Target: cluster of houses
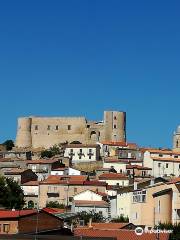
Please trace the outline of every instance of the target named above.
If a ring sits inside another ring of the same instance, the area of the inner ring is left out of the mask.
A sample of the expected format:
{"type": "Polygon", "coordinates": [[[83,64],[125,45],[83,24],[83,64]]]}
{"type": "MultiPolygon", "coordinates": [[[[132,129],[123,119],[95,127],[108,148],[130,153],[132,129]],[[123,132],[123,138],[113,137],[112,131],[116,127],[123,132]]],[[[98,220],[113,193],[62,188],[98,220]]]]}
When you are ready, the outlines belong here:
{"type": "MultiPolygon", "coordinates": [[[[40,214],[39,218],[46,216],[52,219],[51,223],[55,229],[62,226],[62,212],[49,212],[47,205],[53,202],[60,204],[65,207],[66,213],[74,216],[80,212],[96,212],[103,216],[105,222],[110,225],[111,220],[122,216],[129,219],[129,223],[125,226],[142,226],[145,228],[151,229],[160,223],[165,223],[180,224],[180,152],[168,149],[141,148],[134,143],[116,142],[102,142],[95,144],[70,144],[65,147],[64,156],[56,156],[49,159],[43,158],[37,158],[37,154],[27,151],[20,151],[0,152],[0,174],[13,179],[19,183],[24,192],[26,203],[25,207],[29,210],[20,210],[23,212],[0,210],[0,217],[0,233],[17,233],[17,229],[25,229],[21,232],[27,232],[22,222],[31,220],[33,214],[40,214]],[[13,227],[10,224],[12,219],[18,220],[13,227]],[[81,162],[84,168],[81,170],[81,162]],[[91,165],[91,171],[88,170],[91,165]]],[[[103,229],[100,225],[86,228],[78,228],[74,230],[75,236],[87,236],[98,237],[94,233],[100,232],[103,234],[108,225],[103,225],[103,229]]],[[[113,226],[119,232],[120,227],[113,226]]],[[[122,229],[121,234],[125,234],[122,229]]]]}

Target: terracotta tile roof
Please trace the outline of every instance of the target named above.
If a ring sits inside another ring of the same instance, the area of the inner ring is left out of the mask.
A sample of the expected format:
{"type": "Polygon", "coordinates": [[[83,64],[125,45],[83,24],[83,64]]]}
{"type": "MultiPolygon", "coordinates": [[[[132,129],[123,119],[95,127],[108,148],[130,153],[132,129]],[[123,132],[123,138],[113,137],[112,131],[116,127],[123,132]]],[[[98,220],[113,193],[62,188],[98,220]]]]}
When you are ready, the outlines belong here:
{"type": "Polygon", "coordinates": [[[118,173],[104,173],[100,175],[99,178],[101,180],[118,180],[125,179],[126,180],[127,179],[128,181],[128,177],[126,175],[118,173]]]}
{"type": "Polygon", "coordinates": [[[65,167],[61,167],[53,169],[50,171],[63,171],[67,168],[65,167]]]}
{"type": "Polygon", "coordinates": [[[161,157],[150,157],[154,160],[152,161],[159,161],[172,162],[180,162],[180,158],[178,159],[179,158],[174,158],[170,157],[172,158],[168,157],[169,158],[161,157]]]}
{"type": "Polygon", "coordinates": [[[28,170],[26,170],[18,168],[13,168],[9,170],[7,170],[3,173],[6,175],[20,175],[24,172],[28,170]]]}
{"type": "Polygon", "coordinates": [[[107,185],[106,182],[96,180],[92,180],[90,181],[86,181],[85,180],[84,185],[99,186],[106,186],[107,185]]]}
{"type": "Polygon", "coordinates": [[[149,148],[151,149],[145,148],[144,148],[140,150],[149,151],[151,153],[165,154],[180,155],[180,152],[167,149],[157,149],[149,148]]]}
{"type": "Polygon", "coordinates": [[[102,206],[107,207],[108,205],[108,203],[104,201],[92,201],[88,200],[90,201],[86,200],[74,200],[75,206],[100,206],[104,207],[102,206]]]}
{"type": "Polygon", "coordinates": [[[177,178],[174,178],[167,183],[168,184],[173,184],[180,183],[180,177],[175,177],[177,178]]]}
{"type": "Polygon", "coordinates": [[[103,145],[116,146],[122,147],[137,148],[137,144],[133,143],[122,142],[114,141],[116,142],[110,141],[105,141],[101,142],[103,145]]]}
{"type": "Polygon", "coordinates": [[[51,208],[45,207],[47,208],[43,208],[42,210],[48,213],[53,213],[51,214],[59,213],[63,213],[67,210],[66,209],[52,208],[51,208]]]}
{"type": "Polygon", "coordinates": [[[86,180],[88,176],[82,175],[84,176],[80,175],[59,175],[61,176],[57,175],[50,175],[48,178],[43,181],[40,182],[40,184],[79,184],[83,185],[84,181],[86,180]]]}
{"type": "Polygon", "coordinates": [[[23,216],[29,215],[38,212],[35,210],[14,210],[16,211],[8,210],[0,210],[0,219],[9,218],[17,218],[23,216]]]}
{"type": "Polygon", "coordinates": [[[118,156],[113,156],[115,157],[108,157],[104,159],[104,162],[107,163],[140,163],[143,161],[141,160],[136,159],[128,158],[119,159],[118,156]]]}
{"type": "Polygon", "coordinates": [[[70,144],[65,147],[67,148],[94,148],[101,147],[97,144],[70,144]]]}
{"type": "Polygon", "coordinates": [[[23,186],[38,186],[39,185],[39,181],[31,181],[21,184],[23,186]]]}
{"type": "MultiPolygon", "coordinates": [[[[117,239],[118,240],[155,240],[156,238],[156,234],[143,233],[143,234],[138,236],[138,235],[135,234],[135,231],[131,230],[105,230],[86,228],[75,228],[74,231],[74,235],[77,236],[95,237],[102,237],[100,238],[107,237],[113,237],[117,239]]],[[[159,240],[168,240],[169,238],[169,234],[164,233],[160,233],[159,236],[159,240]]]]}
{"type": "Polygon", "coordinates": [[[41,159],[37,160],[27,160],[26,163],[29,164],[51,164],[57,162],[59,162],[59,159],[41,159]]]}
{"type": "Polygon", "coordinates": [[[131,223],[113,223],[109,222],[111,223],[93,223],[91,224],[94,230],[95,229],[102,229],[106,230],[113,229],[119,229],[123,228],[131,223]]]}
{"type": "Polygon", "coordinates": [[[138,165],[134,164],[136,165],[126,165],[126,169],[132,169],[145,170],[152,170],[152,168],[145,167],[138,165]]]}

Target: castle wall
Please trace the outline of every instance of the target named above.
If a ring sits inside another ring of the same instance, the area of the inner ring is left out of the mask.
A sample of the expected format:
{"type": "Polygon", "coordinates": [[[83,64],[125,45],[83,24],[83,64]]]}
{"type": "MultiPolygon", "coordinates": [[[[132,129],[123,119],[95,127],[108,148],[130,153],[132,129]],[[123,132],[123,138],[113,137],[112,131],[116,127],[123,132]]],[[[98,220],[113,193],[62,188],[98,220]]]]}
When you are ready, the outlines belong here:
{"type": "Polygon", "coordinates": [[[18,128],[16,140],[16,147],[31,147],[36,148],[41,147],[48,148],[56,144],[62,143],[68,141],[69,144],[74,141],[78,141],[82,143],[88,144],[106,140],[109,141],[125,141],[125,131],[124,112],[105,112],[104,115],[105,117],[104,122],[89,122],[83,117],[40,117],[18,118],[18,128]]]}

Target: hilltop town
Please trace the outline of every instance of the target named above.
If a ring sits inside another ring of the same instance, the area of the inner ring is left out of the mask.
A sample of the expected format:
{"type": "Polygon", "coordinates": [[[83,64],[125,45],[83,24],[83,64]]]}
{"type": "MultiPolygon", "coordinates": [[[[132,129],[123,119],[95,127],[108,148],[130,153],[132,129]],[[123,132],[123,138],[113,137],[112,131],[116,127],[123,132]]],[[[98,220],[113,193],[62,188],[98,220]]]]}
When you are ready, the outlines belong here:
{"type": "Polygon", "coordinates": [[[180,126],[174,133],[172,137],[172,149],[142,147],[137,143],[130,143],[126,136],[126,112],[105,111],[103,121],[92,121],[82,117],[24,117],[18,119],[17,134],[15,143],[10,150],[3,143],[0,147],[0,175],[2,179],[10,179],[17,183],[21,190],[24,203],[19,207],[11,201],[10,206],[5,206],[0,198],[0,235],[27,234],[42,234],[64,235],[78,237],[86,237],[86,239],[126,239],[158,239],[163,240],[172,238],[171,229],[180,228],[180,126]],[[163,231],[156,232],[157,227],[163,231]],[[138,232],[137,227],[143,232],[138,232]]]}

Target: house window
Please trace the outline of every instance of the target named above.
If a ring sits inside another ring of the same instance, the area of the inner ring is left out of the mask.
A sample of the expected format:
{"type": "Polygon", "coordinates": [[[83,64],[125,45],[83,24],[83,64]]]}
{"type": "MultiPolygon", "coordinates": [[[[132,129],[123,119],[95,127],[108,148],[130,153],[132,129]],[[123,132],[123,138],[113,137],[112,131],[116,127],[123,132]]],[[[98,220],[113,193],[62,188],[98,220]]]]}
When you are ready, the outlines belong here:
{"type": "Polygon", "coordinates": [[[3,224],[3,232],[8,233],[10,230],[10,224],[3,224]]]}
{"type": "Polygon", "coordinates": [[[50,130],[50,125],[48,125],[47,128],[47,130],[50,130]]]}
{"type": "Polygon", "coordinates": [[[168,168],[168,163],[166,163],[166,168],[168,168]]]}
{"type": "Polygon", "coordinates": [[[179,165],[179,170],[180,168],[180,163],[179,165]]]}
{"type": "Polygon", "coordinates": [[[80,154],[79,157],[80,160],[82,158],[80,154]]]}
{"type": "Polygon", "coordinates": [[[163,154],[159,154],[159,157],[163,157],[163,154]]]}
{"type": "Polygon", "coordinates": [[[80,153],[82,153],[82,149],[80,149],[80,153]]]}
{"type": "Polygon", "coordinates": [[[141,190],[143,191],[137,191],[133,192],[133,203],[140,202],[145,202],[146,200],[146,190],[141,190]]]}
{"type": "Polygon", "coordinates": [[[70,149],[70,153],[73,153],[73,149],[70,149]]]}
{"type": "Polygon", "coordinates": [[[158,163],[158,167],[160,168],[161,167],[161,163],[158,163]]]}
{"type": "Polygon", "coordinates": [[[89,159],[91,159],[91,155],[90,154],[89,159]]]}
{"type": "Polygon", "coordinates": [[[35,125],[35,130],[38,130],[38,125],[35,125]]]}
{"type": "Polygon", "coordinates": [[[69,202],[72,202],[73,198],[74,197],[69,197],[69,202]]]}
{"type": "Polygon", "coordinates": [[[59,130],[59,126],[57,125],[56,124],[55,130],[59,130]]]}
{"type": "Polygon", "coordinates": [[[99,214],[102,215],[103,214],[102,211],[99,211],[99,214]]]}
{"type": "Polygon", "coordinates": [[[68,130],[71,130],[71,125],[68,125],[68,130]]]}
{"type": "Polygon", "coordinates": [[[118,128],[117,127],[115,123],[114,125],[114,129],[118,128]]]}
{"type": "Polygon", "coordinates": [[[78,193],[77,192],[77,188],[74,188],[74,194],[78,193]]]}
{"type": "Polygon", "coordinates": [[[160,213],[160,199],[158,202],[158,213],[160,213]]]}
{"type": "Polygon", "coordinates": [[[92,149],[89,149],[89,153],[92,153],[92,149]]]}
{"type": "Polygon", "coordinates": [[[178,158],[177,154],[176,156],[175,154],[174,158],[178,158]]]}

